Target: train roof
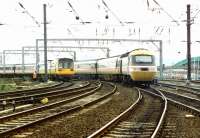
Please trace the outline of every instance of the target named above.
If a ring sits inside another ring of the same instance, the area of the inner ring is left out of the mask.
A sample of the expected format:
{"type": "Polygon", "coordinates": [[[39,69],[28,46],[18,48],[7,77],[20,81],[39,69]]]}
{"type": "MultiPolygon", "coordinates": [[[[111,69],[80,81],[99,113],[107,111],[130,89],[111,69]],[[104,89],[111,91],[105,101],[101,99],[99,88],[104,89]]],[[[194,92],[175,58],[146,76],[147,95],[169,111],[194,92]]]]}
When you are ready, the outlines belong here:
{"type": "Polygon", "coordinates": [[[140,49],[135,49],[128,54],[131,55],[144,55],[142,54],[147,55],[154,55],[153,52],[147,49],[143,48],[138,48],[140,49]]]}
{"type": "MultiPolygon", "coordinates": [[[[108,57],[109,58],[121,57],[120,58],[126,57],[130,55],[139,55],[137,54],[142,55],[142,54],[149,55],[154,55],[153,52],[150,51],[150,50],[143,48],[139,48],[135,49],[129,52],[127,52],[123,54],[110,57],[108,57]]],[[[92,61],[90,62],[94,61],[93,62],[104,59],[108,59],[107,58],[106,56],[105,58],[94,59],[88,60],[80,60],[75,62],[89,62],[92,61]]]]}
{"type": "Polygon", "coordinates": [[[65,59],[70,60],[74,60],[72,58],[68,58],[62,57],[64,58],[56,58],[56,60],[65,59]]]}

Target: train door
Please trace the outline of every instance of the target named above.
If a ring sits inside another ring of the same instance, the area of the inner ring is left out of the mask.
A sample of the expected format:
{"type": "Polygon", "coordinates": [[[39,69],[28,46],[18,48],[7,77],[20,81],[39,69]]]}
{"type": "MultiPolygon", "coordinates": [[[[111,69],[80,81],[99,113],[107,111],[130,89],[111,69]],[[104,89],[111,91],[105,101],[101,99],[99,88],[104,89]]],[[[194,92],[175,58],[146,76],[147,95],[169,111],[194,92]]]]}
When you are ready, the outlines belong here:
{"type": "Polygon", "coordinates": [[[121,75],[122,73],[122,60],[119,60],[120,72],[121,75]]]}
{"type": "Polygon", "coordinates": [[[116,70],[118,74],[122,74],[122,60],[120,59],[118,59],[116,63],[116,70]]]}
{"type": "Polygon", "coordinates": [[[128,55],[127,59],[128,57],[127,61],[128,59],[127,69],[128,75],[130,73],[129,68],[131,61],[131,59],[128,55]]]}
{"type": "Polygon", "coordinates": [[[98,75],[97,71],[98,67],[97,62],[95,64],[95,79],[97,80],[98,79],[98,75]]]}

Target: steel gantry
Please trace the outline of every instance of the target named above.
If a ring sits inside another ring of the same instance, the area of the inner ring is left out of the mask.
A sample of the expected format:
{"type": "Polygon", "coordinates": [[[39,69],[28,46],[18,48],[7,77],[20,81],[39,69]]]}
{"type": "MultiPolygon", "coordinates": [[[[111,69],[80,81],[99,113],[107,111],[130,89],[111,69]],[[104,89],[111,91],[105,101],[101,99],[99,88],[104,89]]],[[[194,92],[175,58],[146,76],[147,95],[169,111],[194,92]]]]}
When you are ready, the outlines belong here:
{"type": "MultiPolygon", "coordinates": [[[[2,59],[3,63],[2,62],[3,68],[3,72],[6,73],[6,69],[7,65],[11,66],[12,65],[13,67],[17,64],[12,64],[11,65],[6,63],[6,56],[9,55],[21,55],[21,63],[18,64],[17,65],[22,67],[22,72],[23,74],[25,70],[25,66],[27,65],[31,65],[35,66],[35,62],[27,64],[25,64],[25,55],[27,54],[36,56],[35,55],[35,46],[30,47],[32,46],[28,47],[22,47],[22,50],[4,50],[2,55],[2,59]]],[[[57,50],[53,49],[52,50],[50,49],[46,50],[49,52],[60,52],[71,53],[73,54],[73,58],[75,61],[76,57],[76,52],[74,51],[65,50],[61,49],[59,50],[58,48],[57,50]]],[[[43,52],[45,50],[39,50],[39,52],[43,52]]]]}
{"type": "Polygon", "coordinates": [[[1,51],[0,53],[0,63],[2,66],[3,57],[3,53],[1,51]]]}
{"type": "MultiPolygon", "coordinates": [[[[26,54],[21,51],[23,50],[3,50],[3,71],[5,74],[6,70],[6,65],[9,65],[7,64],[6,63],[6,56],[8,55],[12,55],[10,54],[15,55],[22,55],[26,54]]],[[[16,64],[10,64],[14,67],[16,64]]],[[[34,65],[32,64],[25,64],[28,65],[34,65]]],[[[30,54],[35,54],[33,53],[27,53],[30,54]]],[[[24,61],[21,62],[24,63],[24,61]]],[[[18,65],[20,65],[19,63],[18,65]]]]}
{"type": "MultiPolygon", "coordinates": [[[[54,47],[47,46],[47,50],[49,48],[60,48],[64,49],[62,48],[69,49],[98,49],[100,50],[105,49],[107,52],[106,57],[110,57],[109,56],[110,49],[107,47],[92,47],[86,46],[88,47],[82,46],[52,46],[54,47]]],[[[39,70],[38,66],[39,64],[39,48],[44,48],[44,45],[43,47],[39,47],[39,42],[42,41],[43,43],[44,39],[36,39],[36,45],[35,50],[36,54],[35,52],[36,56],[36,62],[35,67],[36,65],[36,72],[40,71],[39,70]]],[[[57,41],[59,42],[64,41],[78,41],[76,42],[81,41],[88,41],[88,38],[87,40],[85,39],[79,39],[81,40],[77,39],[47,39],[47,43],[49,41],[54,41],[52,42],[57,41]]],[[[44,60],[44,64],[48,62],[44,60]]],[[[44,52],[45,54],[45,51],[44,52]]]]}

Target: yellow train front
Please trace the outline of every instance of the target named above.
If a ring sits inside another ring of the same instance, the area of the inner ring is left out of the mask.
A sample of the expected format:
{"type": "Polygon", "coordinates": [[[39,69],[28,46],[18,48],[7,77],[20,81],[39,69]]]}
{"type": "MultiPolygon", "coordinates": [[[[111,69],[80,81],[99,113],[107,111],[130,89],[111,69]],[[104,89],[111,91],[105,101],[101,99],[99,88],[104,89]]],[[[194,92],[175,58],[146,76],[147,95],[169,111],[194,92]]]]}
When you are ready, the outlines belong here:
{"type": "MultiPolygon", "coordinates": [[[[58,58],[49,62],[48,63],[48,74],[51,79],[58,79],[67,80],[74,76],[75,73],[74,68],[74,61],[72,59],[68,58],[58,58]]],[[[39,72],[39,74],[44,74],[44,67],[40,67],[39,72]]]]}
{"type": "Polygon", "coordinates": [[[146,49],[140,48],[141,49],[136,49],[130,52],[127,56],[121,57],[122,67],[122,74],[126,76],[127,78],[125,79],[129,79],[128,78],[137,83],[141,83],[149,85],[150,84],[154,82],[156,77],[157,68],[155,64],[155,58],[154,54],[150,51],[146,49]]]}

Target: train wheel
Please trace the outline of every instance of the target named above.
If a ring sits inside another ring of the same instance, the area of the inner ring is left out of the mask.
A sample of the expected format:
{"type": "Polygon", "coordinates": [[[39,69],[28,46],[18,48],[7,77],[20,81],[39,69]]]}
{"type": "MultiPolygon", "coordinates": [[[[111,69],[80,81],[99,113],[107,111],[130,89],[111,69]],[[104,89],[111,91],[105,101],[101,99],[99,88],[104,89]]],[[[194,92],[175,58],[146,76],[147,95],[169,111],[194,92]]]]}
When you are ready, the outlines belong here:
{"type": "Polygon", "coordinates": [[[122,78],[122,82],[125,86],[127,83],[127,77],[124,75],[122,78]]]}
{"type": "Polygon", "coordinates": [[[145,83],[145,87],[150,87],[150,83],[145,83]]]}

